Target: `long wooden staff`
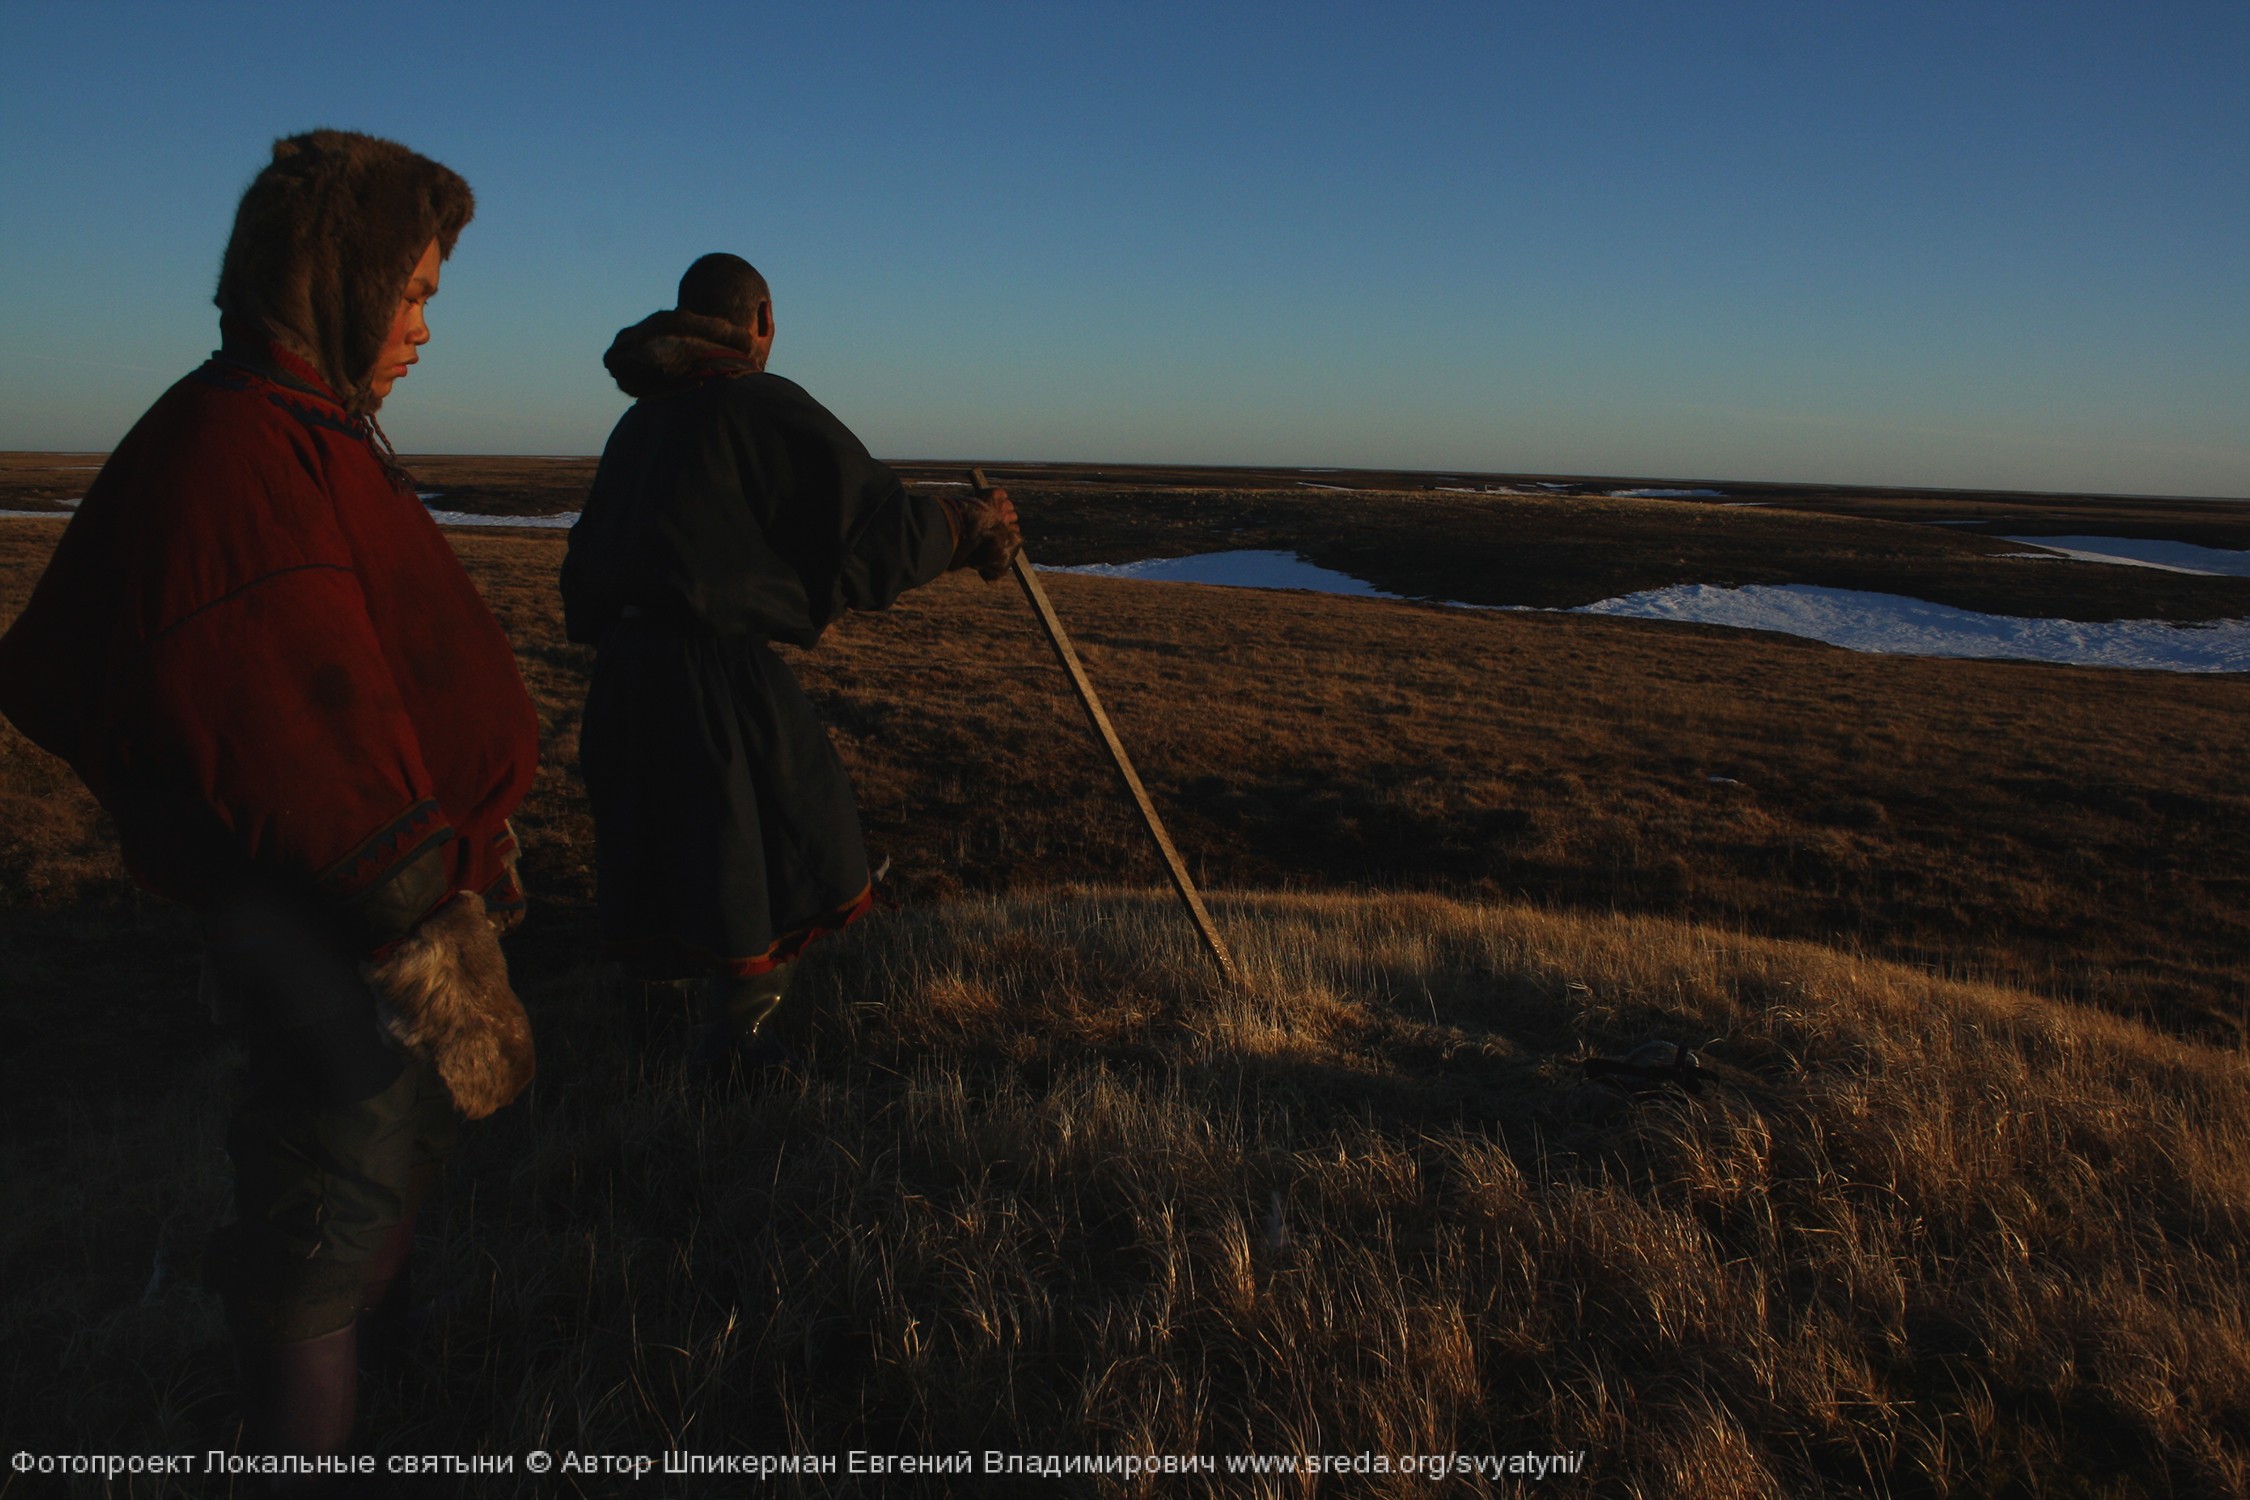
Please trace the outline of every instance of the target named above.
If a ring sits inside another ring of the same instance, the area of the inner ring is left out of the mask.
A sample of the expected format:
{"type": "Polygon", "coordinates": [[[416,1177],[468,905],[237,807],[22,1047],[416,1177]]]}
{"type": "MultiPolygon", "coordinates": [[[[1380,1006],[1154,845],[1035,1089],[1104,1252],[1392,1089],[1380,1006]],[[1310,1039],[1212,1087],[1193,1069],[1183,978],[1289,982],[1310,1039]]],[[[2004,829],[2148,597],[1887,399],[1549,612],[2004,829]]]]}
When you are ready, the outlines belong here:
{"type": "MultiPolygon", "coordinates": [[[[1013,573],[1036,614],[1059,661],[1074,686],[1095,733],[1104,746],[1157,847],[1176,890],[1194,922],[1210,955],[1229,983],[1242,988],[1243,980],[1205,905],[1077,655],[1026,554],[1019,549],[1012,564],[1013,573]]],[[[991,489],[981,468],[970,471],[977,492],[991,489]]]]}

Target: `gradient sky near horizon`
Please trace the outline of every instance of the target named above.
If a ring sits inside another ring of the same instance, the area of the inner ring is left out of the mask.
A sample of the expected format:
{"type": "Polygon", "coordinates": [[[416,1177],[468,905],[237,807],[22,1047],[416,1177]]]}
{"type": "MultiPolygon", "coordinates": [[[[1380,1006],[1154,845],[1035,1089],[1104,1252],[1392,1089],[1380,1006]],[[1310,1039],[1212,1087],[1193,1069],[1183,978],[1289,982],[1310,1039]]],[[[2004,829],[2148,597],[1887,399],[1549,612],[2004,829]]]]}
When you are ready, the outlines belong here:
{"type": "Polygon", "coordinates": [[[718,247],[752,258],[776,288],[775,370],[803,383],[883,456],[1287,464],[2250,496],[2250,4],[1299,4],[608,5],[0,4],[0,448],[102,450],[217,341],[210,295],[235,201],[277,136],[327,124],[395,137],[463,172],[480,201],[430,312],[435,340],[383,413],[403,452],[594,453],[625,403],[598,363],[613,331],[668,303],[685,262],[718,247]]]}

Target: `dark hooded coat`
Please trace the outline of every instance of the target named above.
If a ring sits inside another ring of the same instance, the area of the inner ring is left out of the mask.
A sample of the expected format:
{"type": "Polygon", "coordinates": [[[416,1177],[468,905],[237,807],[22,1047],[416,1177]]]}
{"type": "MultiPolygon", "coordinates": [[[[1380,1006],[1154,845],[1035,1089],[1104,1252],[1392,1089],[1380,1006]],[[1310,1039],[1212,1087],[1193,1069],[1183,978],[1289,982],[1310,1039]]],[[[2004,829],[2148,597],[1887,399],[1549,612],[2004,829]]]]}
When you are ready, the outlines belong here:
{"type": "Polygon", "coordinates": [[[596,824],[599,901],[608,949],[644,977],[762,973],[867,910],[872,893],[850,782],[799,685],[768,642],[810,646],[845,609],[876,610],[948,568],[960,526],[956,506],[912,494],[833,416],[794,383],[754,368],[745,331],[689,313],[663,312],[621,332],[604,360],[623,390],[639,399],[612,431],[562,569],[569,638],[600,647],[586,705],[580,758],[596,824]]]}
{"type": "Polygon", "coordinates": [[[251,880],[315,894],[360,952],[380,951],[456,890],[478,891],[503,912],[521,907],[506,819],[530,785],[536,759],[536,720],[507,639],[372,426],[367,381],[420,252],[434,237],[447,249],[473,209],[466,185],[448,170],[387,141],[319,131],[276,143],[274,162],[245,195],[221,280],[223,349],[163,395],[113,452],[79,507],[26,608],[0,643],[0,709],[34,742],[68,761],[114,819],[128,867],[146,888],[200,907],[251,880]]]}

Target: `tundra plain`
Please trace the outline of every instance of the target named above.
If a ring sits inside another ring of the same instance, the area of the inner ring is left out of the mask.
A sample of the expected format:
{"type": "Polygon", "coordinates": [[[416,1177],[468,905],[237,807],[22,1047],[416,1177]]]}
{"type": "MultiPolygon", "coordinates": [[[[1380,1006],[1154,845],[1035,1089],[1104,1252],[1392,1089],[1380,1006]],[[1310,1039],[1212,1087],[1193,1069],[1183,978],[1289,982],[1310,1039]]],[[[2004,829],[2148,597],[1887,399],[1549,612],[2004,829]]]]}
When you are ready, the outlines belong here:
{"type": "MultiPolygon", "coordinates": [[[[413,1365],[373,1386],[368,1439],[378,1452],[1586,1454],[1559,1494],[2233,1494],[2250,1484],[2250,1064],[2250,755],[2245,678],[1885,656],[1709,627],[1060,576],[1047,586],[1253,981],[1238,995],[1207,974],[1018,594],[950,577],[791,656],[853,775],[890,908],[813,955],[805,981],[831,1001],[807,1074],[750,1100],[698,1096],[601,975],[575,721],[590,653],[561,637],[557,531],[456,529],[451,539],[508,630],[541,717],[543,769],[518,821],[535,906],[511,959],[541,1034],[542,1076],[529,1098],[470,1135],[426,1234],[413,1365]],[[1621,1096],[1581,1067],[1655,1037],[1708,1046],[1704,1087],[1621,1096]]],[[[193,922],[131,890],[98,811],[61,765],[0,725],[0,938],[13,1040],[0,1064],[12,1226],[0,1250],[10,1449],[196,1452],[231,1442],[224,1332],[192,1261],[224,1204],[223,1120],[239,1059],[196,1011],[193,922]]],[[[1247,547],[1284,548],[1407,596],[1557,609],[1673,583],[1801,582],[1893,592],[2000,613],[2183,621],[2250,616],[2250,581],[2007,557],[2009,534],[2127,534],[2250,547],[2243,505],[1726,486],[1724,498],[1615,495],[1694,482],[985,465],[1016,496],[1034,557],[1068,565],[1247,547]]],[[[1430,1494],[1419,1477],[858,1481],[842,1472],[796,1493],[1430,1494]]],[[[590,460],[412,459],[434,506],[522,517],[575,507],[590,460]]],[[[0,509],[60,507],[99,456],[4,455],[0,509]]],[[[62,525],[0,519],[0,621],[20,608],[62,525]]],[[[518,1480],[490,1493],[740,1493],[723,1481],[518,1480]]],[[[1472,1476],[1441,1492],[1515,1493],[1472,1476]]]]}

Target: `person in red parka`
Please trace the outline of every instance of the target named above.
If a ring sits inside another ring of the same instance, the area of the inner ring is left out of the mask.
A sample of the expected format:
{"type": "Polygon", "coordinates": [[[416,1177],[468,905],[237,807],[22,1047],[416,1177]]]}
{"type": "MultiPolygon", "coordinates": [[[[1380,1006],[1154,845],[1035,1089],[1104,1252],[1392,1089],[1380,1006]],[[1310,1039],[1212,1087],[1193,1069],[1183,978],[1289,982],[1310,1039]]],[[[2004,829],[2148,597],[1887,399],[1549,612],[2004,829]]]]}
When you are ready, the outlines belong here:
{"type": "Polygon", "coordinates": [[[218,283],[222,348],[160,398],[120,443],[83,500],[24,611],[0,643],[0,709],[34,742],[68,761],[114,820],[127,867],[140,885],[197,909],[214,1014],[236,1025],[251,1058],[251,1091],[229,1128],[237,1214],[212,1256],[243,1369],[246,1450],[336,1455],[350,1446],[362,1332],[376,1333],[407,1257],[417,1207],[453,1141],[457,1115],[487,1115],[525,1087],[532,1068],[529,1026],[507,980],[496,938],[524,909],[509,816],[532,782],[538,726],[508,641],[401,470],[373,414],[430,339],[424,309],[474,202],[461,177],[397,144],[355,133],[318,131],[281,140],[241,201],[218,283]]]}

